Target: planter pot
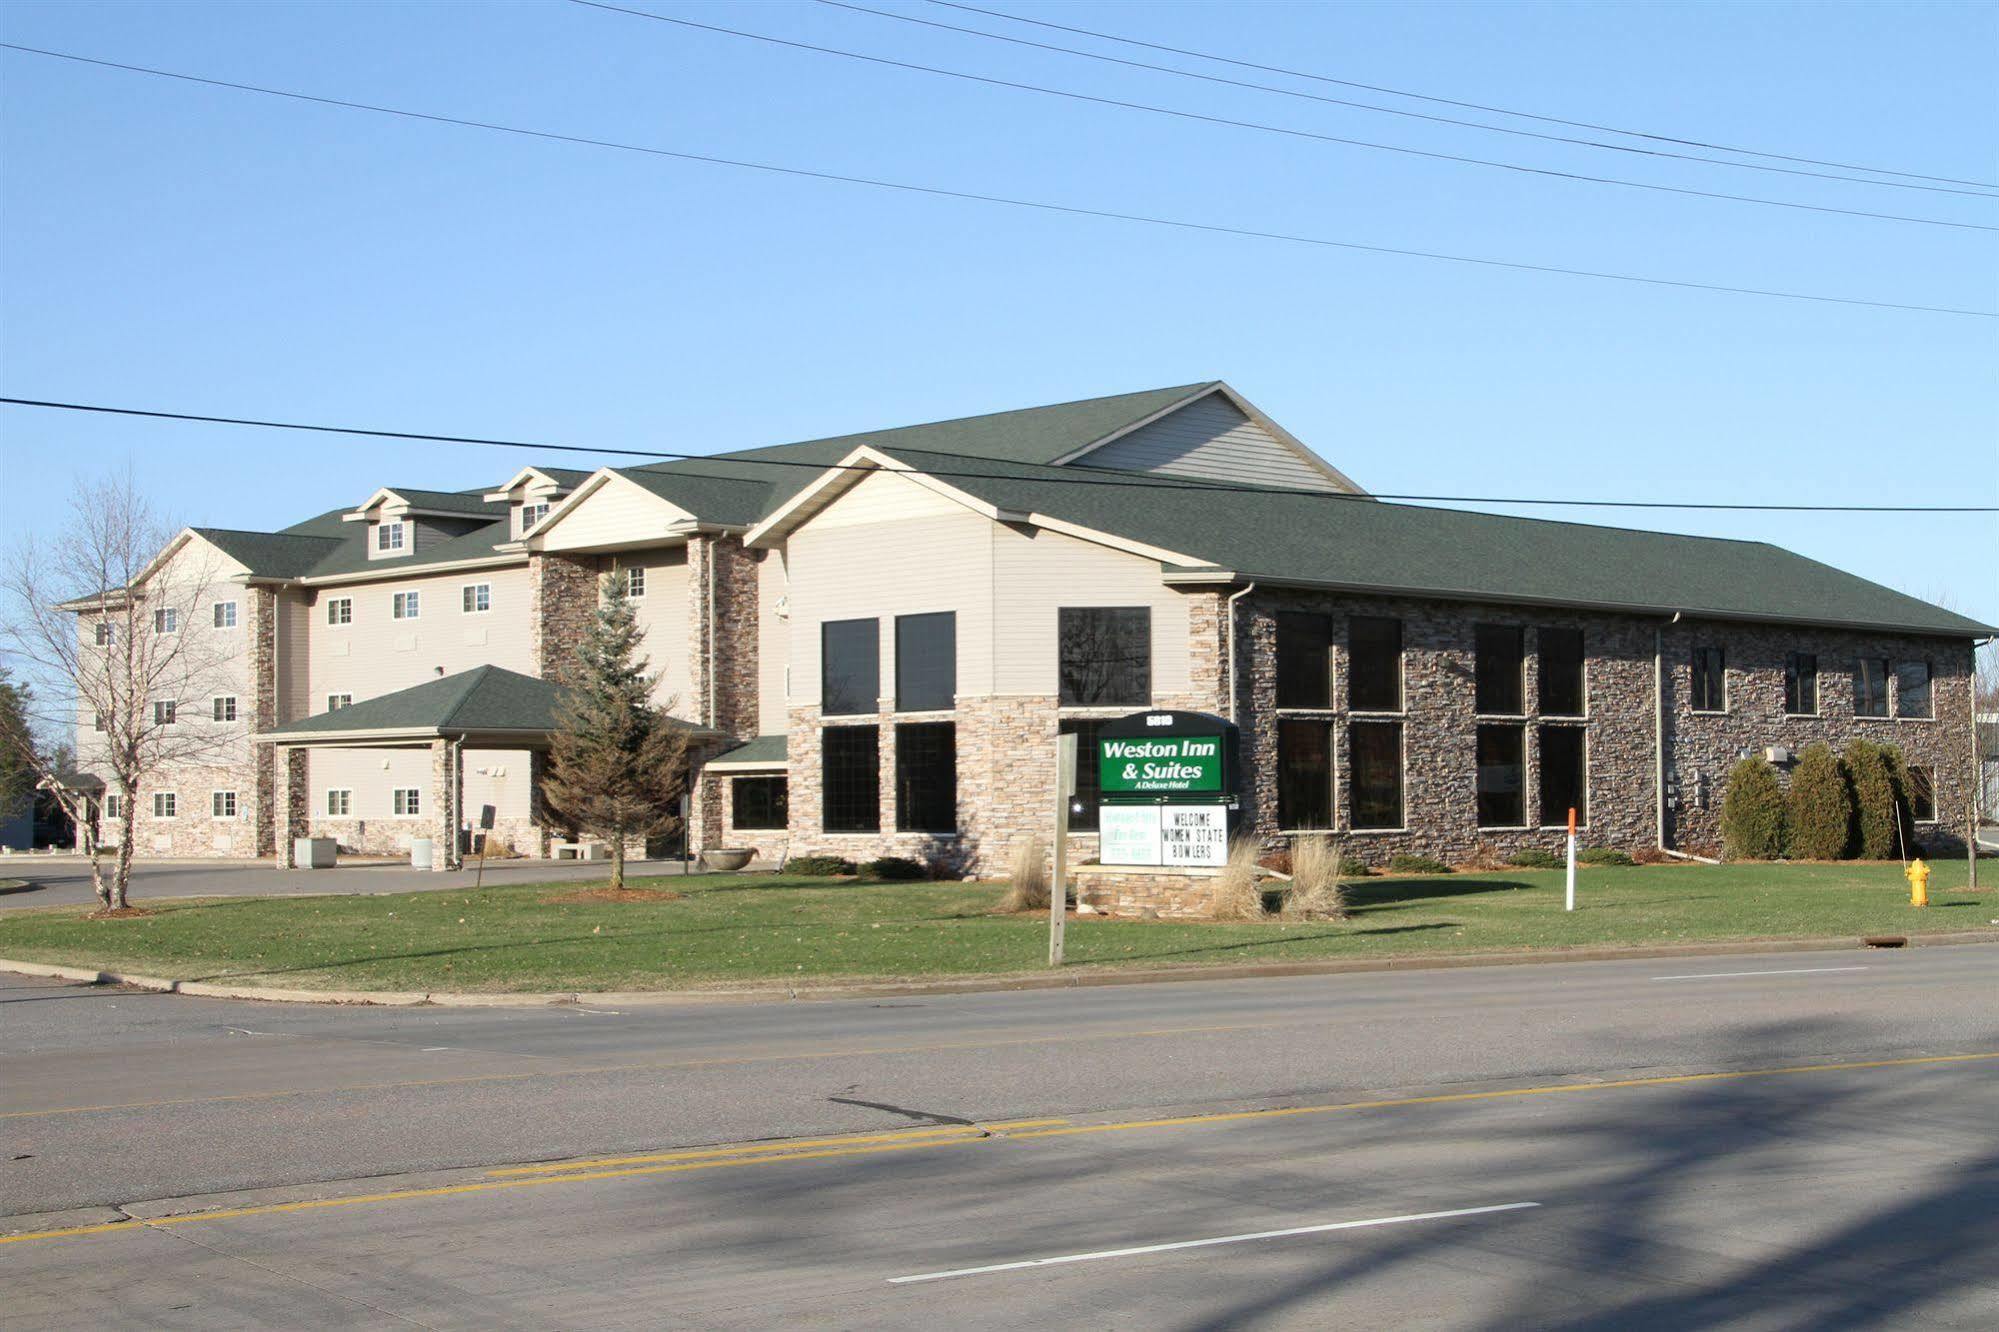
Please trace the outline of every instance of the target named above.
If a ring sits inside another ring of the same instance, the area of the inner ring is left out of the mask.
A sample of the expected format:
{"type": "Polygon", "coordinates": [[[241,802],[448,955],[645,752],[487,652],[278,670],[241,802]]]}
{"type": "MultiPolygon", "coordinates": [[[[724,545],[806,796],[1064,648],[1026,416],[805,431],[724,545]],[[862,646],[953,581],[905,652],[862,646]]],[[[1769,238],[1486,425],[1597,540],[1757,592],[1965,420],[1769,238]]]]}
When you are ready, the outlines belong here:
{"type": "Polygon", "coordinates": [[[721,872],[737,871],[743,869],[756,854],[753,848],[721,848],[708,850],[701,853],[700,862],[703,869],[721,872]]]}

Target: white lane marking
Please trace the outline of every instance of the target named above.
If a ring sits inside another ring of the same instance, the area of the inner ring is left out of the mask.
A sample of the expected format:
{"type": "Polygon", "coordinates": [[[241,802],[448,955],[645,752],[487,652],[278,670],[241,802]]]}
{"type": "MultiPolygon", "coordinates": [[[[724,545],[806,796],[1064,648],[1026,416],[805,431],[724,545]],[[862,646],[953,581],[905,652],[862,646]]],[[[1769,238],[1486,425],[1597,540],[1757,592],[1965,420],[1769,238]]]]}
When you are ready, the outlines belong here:
{"type": "Polygon", "coordinates": [[[1701,973],[1678,975],[1656,976],[1649,979],[1656,981],[1674,981],[1774,975],[1819,974],[1825,973],[1862,971],[1869,968],[1863,965],[1850,966],[1750,971],[1723,973],[1701,973]]]}
{"type": "Polygon", "coordinates": [[[584,1008],[576,1008],[570,1011],[580,1013],[598,1015],[622,1015],[622,1010],[599,1010],[584,1008]]]}
{"type": "Polygon", "coordinates": [[[985,1274],[1092,1261],[1353,1229],[1514,1211],[1540,1207],[1539,1203],[1530,1201],[1433,1212],[1337,1222],[1267,1231],[1050,1257],[889,1278],[887,1284],[905,1284],[972,1275],[985,1274]]]}

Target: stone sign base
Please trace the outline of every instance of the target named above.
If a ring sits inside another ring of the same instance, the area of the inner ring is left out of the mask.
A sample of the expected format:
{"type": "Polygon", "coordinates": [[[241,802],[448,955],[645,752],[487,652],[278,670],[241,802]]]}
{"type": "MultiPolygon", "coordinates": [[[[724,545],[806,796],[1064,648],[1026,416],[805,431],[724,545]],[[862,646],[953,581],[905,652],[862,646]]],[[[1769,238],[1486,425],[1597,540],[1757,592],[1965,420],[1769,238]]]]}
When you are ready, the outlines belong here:
{"type": "Polygon", "coordinates": [[[1077,904],[1114,917],[1181,919],[1209,918],[1212,914],[1213,896],[1219,869],[1203,867],[1113,866],[1082,864],[1071,867],[1077,904]]]}

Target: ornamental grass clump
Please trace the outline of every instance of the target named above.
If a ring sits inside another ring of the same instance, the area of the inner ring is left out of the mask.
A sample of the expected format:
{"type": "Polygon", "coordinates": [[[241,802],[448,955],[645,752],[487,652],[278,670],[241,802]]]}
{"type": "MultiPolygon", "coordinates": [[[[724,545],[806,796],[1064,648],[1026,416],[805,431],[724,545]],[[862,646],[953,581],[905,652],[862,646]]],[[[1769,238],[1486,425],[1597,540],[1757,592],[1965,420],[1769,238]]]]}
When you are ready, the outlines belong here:
{"type": "Polygon", "coordinates": [[[1015,840],[1010,851],[1008,891],[1001,904],[1004,911],[1017,912],[1048,908],[1051,896],[1046,854],[1038,837],[1028,836],[1015,840]]]}
{"type": "Polygon", "coordinates": [[[1252,839],[1237,840],[1231,847],[1228,860],[1215,880],[1212,907],[1213,918],[1223,921],[1251,921],[1264,919],[1267,915],[1259,879],[1259,848],[1252,839]]]}
{"type": "Polygon", "coordinates": [[[1721,815],[1721,823],[1725,853],[1728,859],[1771,860],[1783,855],[1785,840],[1785,796],[1772,766],[1759,756],[1739,760],[1728,774],[1721,815]]]}
{"type": "Polygon", "coordinates": [[[1283,901],[1281,915],[1288,920],[1345,920],[1349,915],[1340,876],[1341,853],[1330,837],[1303,837],[1296,841],[1291,858],[1291,883],[1283,901]]]}
{"type": "Polygon", "coordinates": [[[1794,859],[1837,860],[1845,856],[1853,835],[1854,801],[1848,774],[1834,752],[1824,743],[1813,743],[1803,751],[1791,779],[1787,815],[1789,853],[1794,859]]]}

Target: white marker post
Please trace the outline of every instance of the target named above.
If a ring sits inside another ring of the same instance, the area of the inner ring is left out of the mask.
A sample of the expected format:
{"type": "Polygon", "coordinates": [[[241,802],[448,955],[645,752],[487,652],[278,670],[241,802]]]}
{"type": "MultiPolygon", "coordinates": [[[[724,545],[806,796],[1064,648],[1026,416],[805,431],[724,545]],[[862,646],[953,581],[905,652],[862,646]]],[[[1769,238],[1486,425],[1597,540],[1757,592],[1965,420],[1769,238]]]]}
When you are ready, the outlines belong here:
{"type": "Polygon", "coordinates": [[[1568,811],[1566,850],[1566,889],[1565,910],[1571,912],[1575,909],[1577,854],[1576,821],[1576,811],[1572,806],[1568,811]]]}
{"type": "Polygon", "coordinates": [[[1064,961],[1064,939],[1067,886],[1067,843],[1071,802],[1076,791],[1077,738],[1073,733],[1058,736],[1056,758],[1056,809],[1050,895],[1049,967],[1060,967],[1064,961]]]}

